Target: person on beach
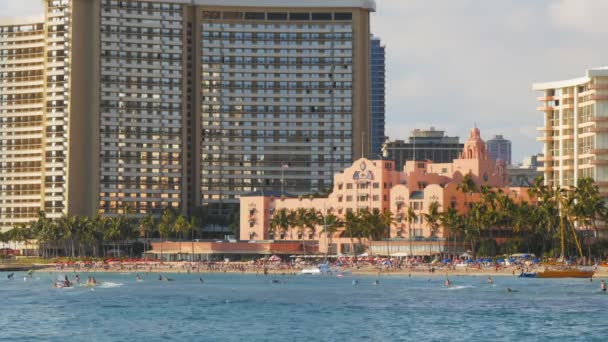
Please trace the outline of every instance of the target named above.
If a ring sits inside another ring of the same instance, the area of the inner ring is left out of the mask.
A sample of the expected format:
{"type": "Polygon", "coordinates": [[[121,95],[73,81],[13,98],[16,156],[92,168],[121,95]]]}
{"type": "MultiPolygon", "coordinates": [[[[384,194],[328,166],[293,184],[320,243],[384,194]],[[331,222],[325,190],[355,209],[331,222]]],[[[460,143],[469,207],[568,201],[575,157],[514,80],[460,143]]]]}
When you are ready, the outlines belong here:
{"type": "Polygon", "coordinates": [[[607,290],[606,284],[604,280],[601,280],[600,288],[602,292],[606,292],[607,290]]]}

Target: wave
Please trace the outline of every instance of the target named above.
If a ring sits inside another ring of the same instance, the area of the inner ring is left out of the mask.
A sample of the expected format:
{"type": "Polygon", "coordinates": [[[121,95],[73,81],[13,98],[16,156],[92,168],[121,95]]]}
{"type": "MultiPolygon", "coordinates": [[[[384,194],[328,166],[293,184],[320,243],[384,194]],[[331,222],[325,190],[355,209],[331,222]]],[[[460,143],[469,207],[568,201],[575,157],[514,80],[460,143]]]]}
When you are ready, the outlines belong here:
{"type": "Polygon", "coordinates": [[[120,287],[124,285],[123,283],[104,282],[103,282],[97,287],[102,288],[111,288],[120,287]]]}
{"type": "Polygon", "coordinates": [[[462,285],[458,286],[451,286],[445,289],[448,290],[459,290],[469,288],[474,288],[474,286],[470,285],[462,285]]]}

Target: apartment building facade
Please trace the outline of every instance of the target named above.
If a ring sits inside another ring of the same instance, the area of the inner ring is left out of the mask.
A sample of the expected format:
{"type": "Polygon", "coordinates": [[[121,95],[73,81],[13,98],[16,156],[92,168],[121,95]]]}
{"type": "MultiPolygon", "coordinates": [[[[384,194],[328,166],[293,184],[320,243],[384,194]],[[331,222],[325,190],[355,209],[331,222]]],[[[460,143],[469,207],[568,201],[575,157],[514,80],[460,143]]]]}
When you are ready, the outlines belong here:
{"type": "Polygon", "coordinates": [[[382,43],[379,37],[372,36],[370,44],[371,44],[371,126],[372,136],[371,134],[372,156],[376,158],[382,155],[382,147],[386,139],[385,124],[385,118],[386,104],[385,100],[386,90],[386,47],[382,43]]]}
{"type": "Polygon", "coordinates": [[[537,99],[540,103],[538,110],[543,113],[544,125],[538,128],[542,135],[537,140],[544,142],[544,156],[538,158],[544,164],[538,169],[543,173],[546,185],[554,187],[571,187],[577,185],[577,180],[582,177],[591,177],[595,180],[603,197],[608,197],[608,68],[597,68],[587,70],[586,75],[582,77],[568,80],[534,84],[532,89],[543,93],[537,99]]]}
{"type": "Polygon", "coordinates": [[[2,194],[0,198],[0,230],[10,228],[9,223],[25,223],[37,216],[40,209],[45,206],[45,157],[43,146],[45,142],[45,103],[44,99],[45,83],[45,32],[42,18],[24,18],[22,21],[6,20],[0,23],[0,190],[2,194]]]}
{"type": "MultiPolygon", "coordinates": [[[[27,143],[44,158],[32,179],[36,181],[27,191],[34,193],[39,182],[38,197],[22,218],[19,209],[13,213],[29,222],[40,209],[50,214],[106,215],[159,213],[167,205],[186,211],[208,204],[219,214],[226,212],[225,208],[237,204],[239,195],[255,190],[284,187],[285,191],[304,193],[329,187],[335,171],[351,163],[354,156],[368,155],[370,130],[369,107],[369,14],[376,5],[370,0],[309,1],[179,0],[149,1],[137,0],[46,0],[45,16],[30,24],[36,25],[37,47],[44,57],[36,57],[38,65],[23,64],[25,70],[42,68],[42,83],[38,88],[40,103],[26,115],[39,116],[42,138],[27,143]]],[[[16,177],[24,166],[7,161],[2,163],[0,180],[16,177]]],[[[15,85],[3,77],[0,95],[8,100],[15,85]]],[[[2,204],[14,201],[8,192],[22,189],[2,184],[2,204]]],[[[3,146],[23,144],[7,134],[2,134],[3,146]]],[[[2,130],[9,129],[8,114],[3,106],[2,130]]],[[[6,220],[8,227],[17,221],[6,220]]]]}
{"type": "Polygon", "coordinates": [[[396,140],[385,142],[385,148],[387,152],[387,157],[395,161],[396,169],[402,171],[406,162],[418,160],[421,161],[431,161],[437,163],[448,163],[459,157],[465,145],[459,141],[459,137],[455,136],[446,136],[444,130],[438,130],[433,127],[426,130],[416,129],[412,130],[411,134],[407,141],[401,140],[396,140]]]}
{"type": "Polygon", "coordinates": [[[501,160],[505,161],[507,165],[511,165],[512,161],[511,140],[505,139],[503,135],[495,135],[487,141],[488,153],[490,158],[496,160],[501,160]]]}

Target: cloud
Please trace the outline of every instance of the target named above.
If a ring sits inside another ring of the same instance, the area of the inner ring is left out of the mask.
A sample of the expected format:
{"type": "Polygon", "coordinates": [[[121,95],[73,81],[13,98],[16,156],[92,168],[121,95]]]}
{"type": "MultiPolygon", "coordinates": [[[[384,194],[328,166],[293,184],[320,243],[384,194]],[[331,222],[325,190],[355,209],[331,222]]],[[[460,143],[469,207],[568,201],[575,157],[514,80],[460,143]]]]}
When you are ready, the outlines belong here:
{"type": "Polygon", "coordinates": [[[18,16],[26,16],[43,15],[43,2],[39,0],[22,0],[16,1],[12,0],[8,1],[6,0],[2,0],[0,6],[0,17],[7,18],[18,16]]]}
{"type": "Polygon", "coordinates": [[[550,8],[551,17],[555,26],[559,28],[574,30],[585,33],[598,34],[603,34],[608,33],[608,26],[606,23],[606,13],[608,13],[608,0],[560,0],[552,5],[550,8]]]}
{"type": "MultiPolygon", "coordinates": [[[[608,28],[604,18],[608,10],[608,0],[431,0],[377,0],[377,13],[372,14],[372,32],[381,38],[387,49],[387,134],[394,139],[406,139],[412,129],[434,126],[452,136],[457,135],[464,139],[475,122],[486,139],[493,134],[503,134],[513,142],[513,160],[518,161],[524,156],[540,152],[542,145],[536,141],[535,127],[542,125],[542,114],[536,111],[536,94],[530,89],[533,82],[553,81],[583,76],[586,69],[607,64],[608,48],[604,38],[608,28]]],[[[42,10],[41,0],[0,0],[0,15],[7,16],[39,14],[42,10]]]]}

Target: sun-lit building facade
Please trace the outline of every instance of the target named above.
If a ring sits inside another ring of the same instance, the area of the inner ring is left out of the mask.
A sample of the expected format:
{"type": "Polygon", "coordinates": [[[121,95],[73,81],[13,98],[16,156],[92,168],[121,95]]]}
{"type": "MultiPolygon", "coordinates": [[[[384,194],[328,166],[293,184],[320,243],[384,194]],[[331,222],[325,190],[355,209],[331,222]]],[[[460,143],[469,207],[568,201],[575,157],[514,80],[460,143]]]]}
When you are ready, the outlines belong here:
{"type": "Polygon", "coordinates": [[[306,1],[280,0],[44,0],[44,15],[34,19],[16,18],[0,23],[1,82],[0,131],[0,215],[3,229],[35,219],[41,209],[52,219],[63,214],[78,215],[158,214],[166,207],[175,207],[186,213],[200,206],[209,206],[211,214],[226,214],[235,208],[242,193],[283,186],[286,191],[301,193],[331,188],[332,174],[353,162],[353,157],[370,154],[370,70],[369,14],[375,10],[374,0],[306,1]]]}
{"type": "Polygon", "coordinates": [[[416,240],[414,251],[419,255],[446,253],[450,247],[447,239],[449,232],[441,230],[435,238],[445,242],[441,244],[425,241],[431,237],[430,227],[422,218],[433,202],[437,202],[441,212],[453,207],[461,213],[467,212],[468,208],[465,203],[472,203],[480,199],[479,194],[463,194],[457,187],[467,174],[478,186],[486,186],[497,189],[501,189],[515,200],[529,200],[527,192],[519,188],[506,188],[509,181],[505,162],[489,159],[485,143],[481,138],[479,129],[473,128],[461,155],[451,163],[435,163],[428,161],[406,161],[404,171],[397,171],[393,160],[372,160],[365,158],[358,159],[349,167],[334,175],[334,189],[327,197],[319,198],[286,195],[279,192],[271,193],[254,193],[241,197],[241,221],[240,240],[319,240],[319,250],[348,254],[351,240],[345,236],[343,228],[328,242],[322,224],[313,229],[308,228],[303,230],[298,227],[291,227],[286,231],[272,231],[269,224],[275,212],[284,208],[288,210],[307,209],[311,208],[321,213],[332,214],[342,218],[350,211],[354,212],[363,209],[384,211],[389,210],[395,218],[400,217],[390,227],[391,253],[408,253],[412,251],[409,240],[416,240]],[[410,225],[404,218],[410,208],[415,212],[418,218],[410,225]]]}
{"type": "Polygon", "coordinates": [[[45,156],[44,151],[45,131],[45,103],[44,99],[45,71],[45,34],[43,18],[27,18],[19,21],[7,20],[0,22],[0,231],[18,223],[25,223],[35,218],[45,205],[45,183],[44,178],[45,156]]]}
{"type": "Polygon", "coordinates": [[[608,68],[588,69],[584,77],[561,81],[534,84],[533,89],[543,93],[537,99],[540,103],[538,110],[543,113],[544,125],[538,128],[542,135],[537,139],[544,143],[543,149],[544,155],[538,159],[544,163],[539,169],[544,175],[545,184],[555,187],[569,187],[576,186],[577,180],[583,177],[590,177],[594,179],[604,197],[608,197],[608,68]]]}

